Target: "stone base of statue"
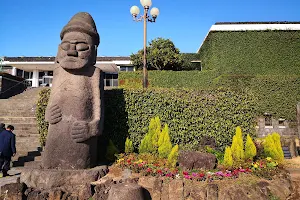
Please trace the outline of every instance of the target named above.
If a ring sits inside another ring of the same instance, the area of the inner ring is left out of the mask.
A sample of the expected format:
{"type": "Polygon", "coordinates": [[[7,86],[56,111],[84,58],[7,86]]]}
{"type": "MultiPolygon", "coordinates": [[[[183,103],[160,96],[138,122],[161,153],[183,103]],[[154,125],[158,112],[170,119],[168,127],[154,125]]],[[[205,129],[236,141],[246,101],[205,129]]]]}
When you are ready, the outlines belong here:
{"type": "MultiPolygon", "coordinates": [[[[97,181],[108,173],[108,168],[105,164],[104,166],[98,166],[90,169],[74,170],[49,169],[35,168],[26,168],[22,169],[20,181],[26,184],[27,187],[37,191],[61,191],[77,196],[81,196],[88,192],[91,191],[91,182],[97,181]]],[[[87,197],[90,194],[86,194],[87,197]]]]}

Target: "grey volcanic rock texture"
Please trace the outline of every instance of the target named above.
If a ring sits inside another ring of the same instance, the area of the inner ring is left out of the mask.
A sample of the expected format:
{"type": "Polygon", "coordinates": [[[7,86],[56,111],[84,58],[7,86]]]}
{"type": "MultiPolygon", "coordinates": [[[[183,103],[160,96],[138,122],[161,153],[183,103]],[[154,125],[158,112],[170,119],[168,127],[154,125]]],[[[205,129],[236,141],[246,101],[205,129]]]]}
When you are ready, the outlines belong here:
{"type": "Polygon", "coordinates": [[[180,166],[186,169],[190,169],[188,170],[195,169],[214,169],[216,165],[217,161],[216,156],[212,154],[208,153],[202,153],[194,151],[180,151],[178,161],[180,166]]]}
{"type": "Polygon", "coordinates": [[[43,168],[48,169],[84,169],[94,167],[97,163],[97,136],[101,134],[103,127],[103,77],[100,69],[95,67],[97,51],[97,47],[99,44],[99,37],[93,18],[87,13],[79,13],[74,16],[63,29],[60,36],[62,41],[58,48],[53,78],[53,84],[48,105],[46,111],[46,119],[49,123],[48,135],[42,161],[43,168]]]}
{"type": "Polygon", "coordinates": [[[59,188],[63,189],[66,191],[73,193],[77,187],[87,184],[91,185],[90,184],[91,182],[99,180],[101,177],[105,176],[108,171],[107,166],[99,166],[91,169],[79,170],[71,170],[41,169],[37,169],[23,168],[21,175],[21,179],[20,181],[25,183],[29,187],[37,189],[50,190],[48,189],[59,188]]]}

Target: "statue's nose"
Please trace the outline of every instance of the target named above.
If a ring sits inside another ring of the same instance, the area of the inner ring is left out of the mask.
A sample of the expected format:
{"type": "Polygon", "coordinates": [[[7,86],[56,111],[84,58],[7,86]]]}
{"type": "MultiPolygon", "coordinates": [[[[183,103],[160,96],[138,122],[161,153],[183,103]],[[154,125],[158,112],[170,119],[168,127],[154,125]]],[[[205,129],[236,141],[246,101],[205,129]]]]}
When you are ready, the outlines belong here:
{"type": "Polygon", "coordinates": [[[75,50],[71,50],[71,49],[67,51],[67,55],[70,56],[78,57],[76,56],[78,56],[78,52],[75,50]]]}
{"type": "Polygon", "coordinates": [[[70,56],[78,57],[76,56],[78,56],[78,52],[76,50],[76,44],[72,44],[71,42],[70,47],[71,48],[67,51],[67,55],[70,56]]]}

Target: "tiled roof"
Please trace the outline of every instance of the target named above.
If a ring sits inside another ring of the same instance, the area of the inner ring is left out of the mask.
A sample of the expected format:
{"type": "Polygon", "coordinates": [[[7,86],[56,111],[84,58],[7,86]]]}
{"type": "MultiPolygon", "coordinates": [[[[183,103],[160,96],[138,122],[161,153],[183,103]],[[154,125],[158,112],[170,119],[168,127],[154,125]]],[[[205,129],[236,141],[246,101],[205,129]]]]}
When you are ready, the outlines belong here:
{"type": "MultiPolygon", "coordinates": [[[[52,57],[4,57],[4,61],[17,62],[28,62],[49,61],[53,61],[54,63],[55,57],[51,56],[52,57]]],[[[119,60],[123,61],[126,60],[130,60],[130,57],[120,56],[116,57],[97,57],[97,61],[108,61],[119,60]]]]}
{"type": "Polygon", "coordinates": [[[300,22],[298,21],[293,22],[291,21],[271,21],[267,22],[216,22],[215,25],[220,25],[233,24],[231,25],[236,24],[300,24],[300,22]]]}

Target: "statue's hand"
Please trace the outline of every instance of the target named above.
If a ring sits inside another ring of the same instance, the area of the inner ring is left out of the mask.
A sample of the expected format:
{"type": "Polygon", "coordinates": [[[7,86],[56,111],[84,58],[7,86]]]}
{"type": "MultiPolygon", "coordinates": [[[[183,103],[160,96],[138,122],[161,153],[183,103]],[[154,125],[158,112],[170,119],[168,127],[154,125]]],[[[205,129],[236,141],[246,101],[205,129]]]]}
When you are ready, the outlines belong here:
{"type": "Polygon", "coordinates": [[[82,121],[76,121],[72,124],[71,135],[71,136],[74,141],[78,143],[83,142],[90,138],[89,135],[89,131],[88,122],[82,121]]]}
{"type": "Polygon", "coordinates": [[[56,104],[54,104],[50,106],[48,114],[47,119],[48,120],[50,124],[55,124],[61,121],[62,119],[62,113],[60,107],[56,104]]]}

